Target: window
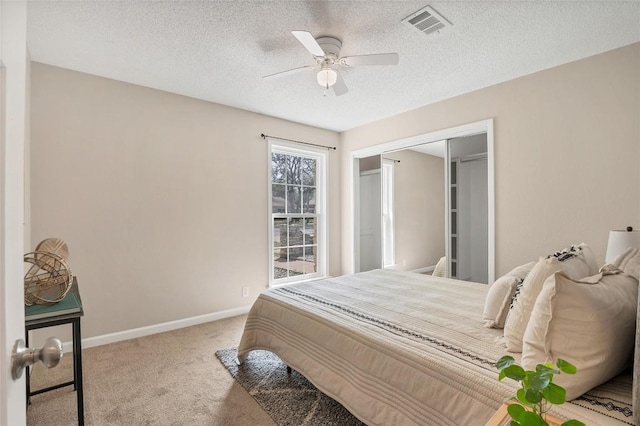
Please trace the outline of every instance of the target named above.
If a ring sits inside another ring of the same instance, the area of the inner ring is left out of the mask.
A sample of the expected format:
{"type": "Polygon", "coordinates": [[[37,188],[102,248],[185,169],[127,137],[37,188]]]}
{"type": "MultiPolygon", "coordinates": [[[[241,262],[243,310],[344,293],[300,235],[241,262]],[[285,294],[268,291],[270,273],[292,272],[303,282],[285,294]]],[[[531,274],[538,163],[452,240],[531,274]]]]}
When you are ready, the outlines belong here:
{"type": "Polygon", "coordinates": [[[288,284],[326,276],[326,171],[327,155],[326,151],[318,151],[270,141],[270,241],[270,285],[288,284]]]}

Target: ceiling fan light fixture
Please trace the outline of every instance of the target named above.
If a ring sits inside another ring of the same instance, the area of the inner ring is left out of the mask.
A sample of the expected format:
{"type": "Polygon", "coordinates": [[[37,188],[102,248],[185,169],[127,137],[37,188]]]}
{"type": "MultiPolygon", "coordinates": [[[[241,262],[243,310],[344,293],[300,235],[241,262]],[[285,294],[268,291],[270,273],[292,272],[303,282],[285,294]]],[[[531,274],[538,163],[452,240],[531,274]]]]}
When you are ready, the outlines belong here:
{"type": "Polygon", "coordinates": [[[340,56],[342,44],[340,40],[330,36],[315,38],[309,31],[292,31],[293,34],[303,46],[313,57],[315,64],[296,68],[263,76],[264,80],[295,73],[312,68],[319,69],[316,76],[318,84],[323,87],[325,97],[329,88],[332,88],[335,95],[340,96],[348,92],[348,89],[343,78],[336,70],[340,67],[371,66],[388,65],[398,65],[400,56],[396,53],[388,53],[348,56],[340,56]]]}
{"type": "Polygon", "coordinates": [[[320,86],[327,88],[333,86],[337,80],[337,72],[331,68],[323,68],[317,73],[317,81],[320,86]]]}

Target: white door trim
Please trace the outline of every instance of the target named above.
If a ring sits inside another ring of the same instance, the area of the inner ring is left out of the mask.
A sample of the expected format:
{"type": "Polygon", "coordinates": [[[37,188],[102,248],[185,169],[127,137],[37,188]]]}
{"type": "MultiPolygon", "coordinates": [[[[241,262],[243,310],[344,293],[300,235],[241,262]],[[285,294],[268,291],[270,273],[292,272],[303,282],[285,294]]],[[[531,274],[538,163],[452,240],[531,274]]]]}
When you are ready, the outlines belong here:
{"type": "Polygon", "coordinates": [[[28,54],[26,46],[26,32],[27,16],[26,1],[15,2],[0,2],[0,66],[4,67],[5,88],[3,95],[4,104],[2,114],[3,125],[0,131],[4,132],[0,138],[0,306],[0,423],[19,426],[26,424],[26,413],[25,376],[15,382],[10,375],[11,353],[16,339],[24,338],[24,295],[23,291],[24,217],[25,190],[24,165],[28,123],[28,54]]]}

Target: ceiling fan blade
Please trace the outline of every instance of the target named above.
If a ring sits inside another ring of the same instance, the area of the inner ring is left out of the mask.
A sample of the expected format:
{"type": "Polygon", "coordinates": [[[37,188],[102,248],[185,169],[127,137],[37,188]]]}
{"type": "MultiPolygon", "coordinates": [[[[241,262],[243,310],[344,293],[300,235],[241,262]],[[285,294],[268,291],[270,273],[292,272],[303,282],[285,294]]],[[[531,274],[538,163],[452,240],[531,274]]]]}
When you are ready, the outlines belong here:
{"type": "Polygon", "coordinates": [[[337,79],[335,84],[331,86],[336,96],[340,96],[348,92],[348,89],[345,82],[340,73],[336,71],[337,75],[337,79]]]}
{"type": "Polygon", "coordinates": [[[311,33],[306,31],[292,31],[292,33],[298,40],[313,56],[318,57],[322,57],[326,54],[321,47],[317,42],[311,33]]]}
{"type": "Polygon", "coordinates": [[[276,78],[296,73],[307,69],[313,68],[317,65],[309,65],[301,67],[275,73],[261,77],[264,79],[269,79],[276,78]]]}
{"type": "Polygon", "coordinates": [[[363,55],[344,57],[339,60],[339,64],[343,66],[357,66],[380,65],[397,65],[399,62],[399,55],[396,53],[385,53],[383,54],[377,54],[363,55]]]}

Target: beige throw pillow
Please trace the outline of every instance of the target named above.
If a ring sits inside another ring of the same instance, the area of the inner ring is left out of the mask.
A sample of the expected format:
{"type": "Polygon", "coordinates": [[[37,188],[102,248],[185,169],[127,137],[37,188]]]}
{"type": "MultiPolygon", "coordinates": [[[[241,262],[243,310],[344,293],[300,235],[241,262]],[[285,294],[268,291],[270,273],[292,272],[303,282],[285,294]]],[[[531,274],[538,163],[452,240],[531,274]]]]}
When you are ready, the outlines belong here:
{"type": "Polygon", "coordinates": [[[507,315],[515,296],[518,286],[521,285],[524,279],[537,262],[531,262],[524,265],[518,266],[508,273],[496,280],[490,287],[485,300],[485,304],[483,314],[484,326],[488,328],[503,328],[507,315]]]}
{"type": "Polygon", "coordinates": [[[601,274],[577,280],[572,279],[561,272],[547,279],[537,301],[525,333],[521,365],[528,370],[535,370],[536,365],[555,361],[561,358],[575,365],[578,371],[575,375],[560,374],[554,377],[554,382],[566,389],[568,400],[576,398],[618,374],[629,365],[635,344],[635,327],[638,291],[638,281],[623,273],[605,275],[601,274]]]}
{"type": "Polygon", "coordinates": [[[521,282],[515,277],[504,275],[496,280],[490,287],[485,300],[485,304],[483,314],[484,326],[488,328],[503,328],[507,313],[512,300],[515,294],[517,287],[521,282]]]}
{"type": "Polygon", "coordinates": [[[507,350],[511,352],[522,352],[522,339],[538,296],[546,279],[557,272],[564,271],[570,278],[577,279],[596,274],[598,270],[597,262],[593,253],[587,245],[583,243],[558,252],[545,258],[541,258],[524,280],[519,294],[507,316],[504,328],[504,334],[507,350]]]}
{"type": "Polygon", "coordinates": [[[521,265],[515,268],[505,275],[516,277],[518,280],[523,281],[530,272],[537,262],[536,261],[532,261],[523,265],[521,265]]]}
{"type": "MultiPolygon", "coordinates": [[[[624,272],[625,274],[630,275],[637,279],[640,279],[639,275],[640,273],[640,250],[636,248],[628,248],[615,259],[612,264],[618,269],[624,272]]],[[[602,268],[606,268],[606,264],[605,266],[602,268]]]]}
{"type": "Polygon", "coordinates": [[[446,257],[441,257],[439,261],[437,263],[432,274],[432,276],[439,277],[446,277],[447,275],[447,262],[446,257]]]}

